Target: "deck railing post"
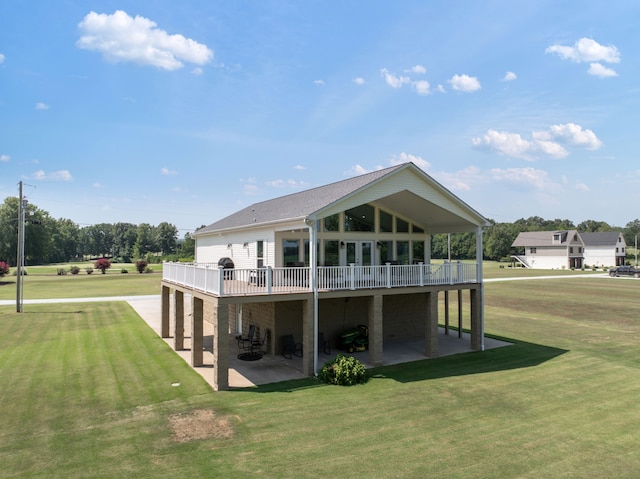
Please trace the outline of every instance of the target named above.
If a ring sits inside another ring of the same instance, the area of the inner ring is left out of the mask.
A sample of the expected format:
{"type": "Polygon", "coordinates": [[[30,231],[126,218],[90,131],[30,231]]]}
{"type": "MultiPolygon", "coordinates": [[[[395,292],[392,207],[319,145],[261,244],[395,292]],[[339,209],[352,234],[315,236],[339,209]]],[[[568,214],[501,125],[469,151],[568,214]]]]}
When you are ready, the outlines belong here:
{"type": "Polygon", "coordinates": [[[224,268],[218,267],[218,277],[219,285],[220,293],[219,291],[220,296],[224,296],[225,292],[224,291],[224,268]]]}
{"type": "Polygon", "coordinates": [[[267,266],[267,293],[271,295],[272,290],[273,276],[273,270],[271,266],[267,266]]]}
{"type": "Polygon", "coordinates": [[[351,290],[355,290],[355,265],[354,263],[350,263],[350,288],[351,290]]]}
{"type": "Polygon", "coordinates": [[[386,261],[385,266],[386,282],[386,286],[387,288],[391,288],[391,263],[386,261]]]}
{"type": "Polygon", "coordinates": [[[424,265],[423,261],[418,263],[419,267],[419,282],[420,286],[424,286],[424,265]]]}

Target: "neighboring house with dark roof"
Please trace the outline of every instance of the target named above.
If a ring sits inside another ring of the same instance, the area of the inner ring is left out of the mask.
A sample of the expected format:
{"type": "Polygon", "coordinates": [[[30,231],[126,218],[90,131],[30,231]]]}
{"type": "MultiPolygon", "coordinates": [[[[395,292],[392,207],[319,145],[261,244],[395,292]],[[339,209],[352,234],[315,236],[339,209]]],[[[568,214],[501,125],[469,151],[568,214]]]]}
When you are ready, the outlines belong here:
{"type": "Polygon", "coordinates": [[[566,230],[562,231],[551,231],[521,232],[511,245],[517,252],[512,257],[526,267],[534,269],[579,269],[585,266],[607,267],[618,266],[624,264],[626,253],[626,244],[621,232],[588,232],[580,233],[575,230],[566,230]]]}
{"type": "MultiPolygon", "coordinates": [[[[369,333],[368,364],[384,364],[384,342],[421,337],[425,339],[425,357],[436,357],[438,347],[438,292],[470,291],[471,350],[483,350],[482,229],[490,224],[488,220],[412,163],[406,163],[327,185],[253,204],[194,233],[197,260],[192,265],[165,263],[163,270],[163,337],[170,334],[169,317],[183,317],[179,311],[170,312],[169,292],[174,290],[178,309],[184,292],[194,294],[196,305],[191,315],[213,322],[215,331],[246,335],[250,325],[272,334],[266,349],[269,354],[281,354],[284,335],[293,335],[303,346],[302,372],[311,376],[318,370],[318,338],[320,333],[332,343],[344,330],[360,324],[367,325],[369,333]],[[431,264],[430,241],[433,233],[476,233],[478,257],[476,263],[431,264]],[[217,266],[222,259],[234,268],[225,270],[217,266]]],[[[227,388],[228,345],[223,334],[214,334],[214,375],[218,390],[227,388]]]]}

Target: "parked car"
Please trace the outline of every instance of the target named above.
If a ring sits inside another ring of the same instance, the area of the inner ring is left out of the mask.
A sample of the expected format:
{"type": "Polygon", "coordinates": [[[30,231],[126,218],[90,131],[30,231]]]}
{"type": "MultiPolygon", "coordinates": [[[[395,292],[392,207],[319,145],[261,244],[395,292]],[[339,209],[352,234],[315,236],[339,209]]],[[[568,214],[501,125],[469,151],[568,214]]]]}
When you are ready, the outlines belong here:
{"type": "Polygon", "coordinates": [[[615,268],[611,268],[609,271],[609,275],[613,277],[624,276],[632,276],[635,278],[640,278],[640,269],[630,266],[620,266],[615,268]]]}

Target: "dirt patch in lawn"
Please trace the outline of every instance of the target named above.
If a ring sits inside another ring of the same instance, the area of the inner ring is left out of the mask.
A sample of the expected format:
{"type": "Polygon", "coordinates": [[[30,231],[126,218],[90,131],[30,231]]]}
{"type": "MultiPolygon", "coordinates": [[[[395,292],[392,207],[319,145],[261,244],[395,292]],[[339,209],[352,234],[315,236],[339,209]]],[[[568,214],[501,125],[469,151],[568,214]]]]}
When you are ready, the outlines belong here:
{"type": "Polygon", "coordinates": [[[233,428],[231,422],[228,418],[220,416],[210,410],[202,409],[186,413],[173,415],[168,418],[170,426],[173,432],[174,441],[184,443],[197,440],[210,439],[228,439],[233,437],[233,428]]]}

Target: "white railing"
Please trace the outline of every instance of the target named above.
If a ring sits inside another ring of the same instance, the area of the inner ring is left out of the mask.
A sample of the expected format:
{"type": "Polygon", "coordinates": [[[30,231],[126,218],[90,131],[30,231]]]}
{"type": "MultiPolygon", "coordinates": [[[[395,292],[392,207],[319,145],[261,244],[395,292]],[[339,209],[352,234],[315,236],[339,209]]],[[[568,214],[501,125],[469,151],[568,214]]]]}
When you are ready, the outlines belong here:
{"type": "MultiPolygon", "coordinates": [[[[223,269],[208,264],[174,263],[163,264],[163,280],[195,290],[220,296],[296,293],[311,291],[310,267],[297,267],[245,269],[223,269]]],[[[458,262],[435,264],[363,266],[342,266],[318,267],[318,291],[386,288],[437,285],[449,285],[478,282],[476,276],[477,269],[475,263],[458,262]]]]}

